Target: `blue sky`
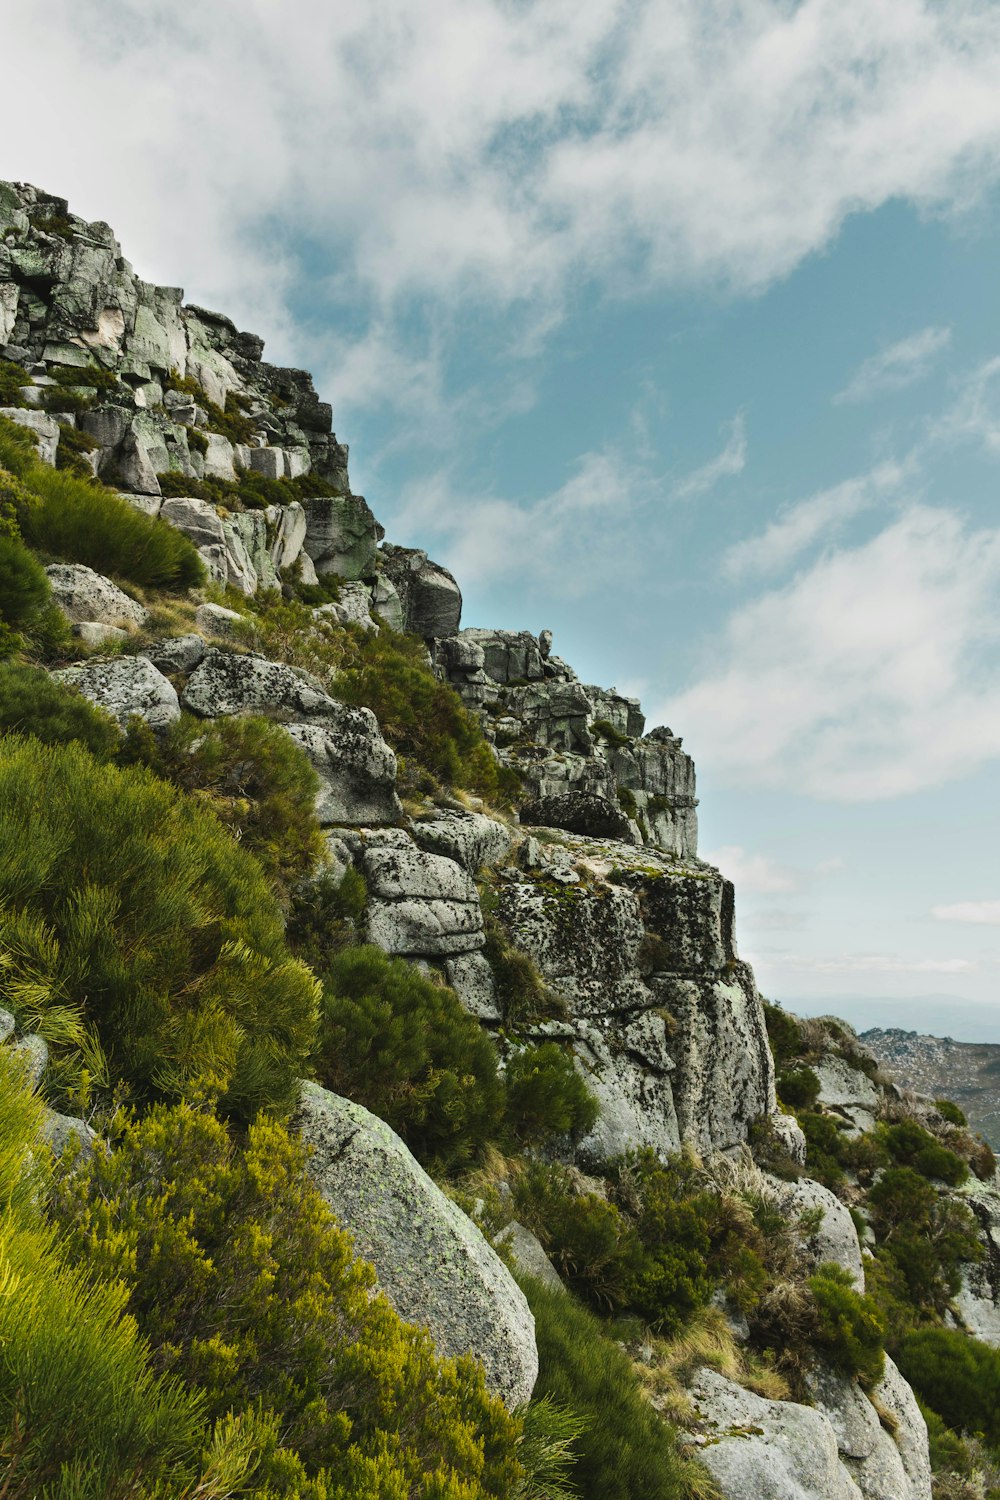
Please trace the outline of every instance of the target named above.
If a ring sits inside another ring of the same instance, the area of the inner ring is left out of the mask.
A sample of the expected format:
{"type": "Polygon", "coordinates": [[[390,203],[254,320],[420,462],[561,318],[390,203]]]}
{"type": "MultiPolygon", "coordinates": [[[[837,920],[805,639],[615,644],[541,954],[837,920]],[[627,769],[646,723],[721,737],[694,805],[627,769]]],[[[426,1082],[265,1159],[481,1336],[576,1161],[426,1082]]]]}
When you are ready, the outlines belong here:
{"type": "Polygon", "coordinates": [[[557,648],[585,678],[641,694],[649,718],[682,733],[699,766],[703,850],[737,880],[740,942],[767,993],[795,1007],[850,1009],[851,1017],[1000,1037],[1000,799],[996,795],[1000,734],[1000,281],[996,274],[1000,158],[1000,8],[982,0],[544,0],[344,0],[341,5],[215,0],[191,11],[156,0],[55,0],[5,22],[5,99],[24,129],[3,132],[0,173],[66,195],[76,211],[111,222],[142,275],[174,284],[267,337],[269,357],[311,367],[352,452],[351,477],[396,541],[423,546],[457,573],[469,623],[554,629],[557,648]]]}

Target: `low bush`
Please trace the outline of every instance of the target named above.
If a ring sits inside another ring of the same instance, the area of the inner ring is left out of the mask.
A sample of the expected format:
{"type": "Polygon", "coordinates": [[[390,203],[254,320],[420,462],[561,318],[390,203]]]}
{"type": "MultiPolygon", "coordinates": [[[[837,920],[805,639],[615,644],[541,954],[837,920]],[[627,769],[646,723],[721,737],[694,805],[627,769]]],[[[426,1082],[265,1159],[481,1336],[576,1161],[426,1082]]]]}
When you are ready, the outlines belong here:
{"type": "Polygon", "coordinates": [[[494,1045],[475,1019],[465,1012],[453,992],[423,976],[412,964],[386,956],[379,948],[365,946],[341,950],[325,967],[315,1070],[320,1083],[370,1108],[396,1130],[419,1159],[439,1173],[449,1173],[478,1158],[486,1146],[499,1138],[502,1128],[504,1097],[494,1045]]]}
{"type": "Polygon", "coordinates": [[[235,716],[206,722],[186,713],[157,739],[143,723],[131,728],[120,755],[123,762],[138,761],[148,764],[161,777],[198,798],[259,861],[285,903],[292,889],[314,870],[323,852],[322,833],[314,810],[318,779],[302,749],[292,740],[282,726],[255,716],[235,716]]]}
{"type": "Polygon", "coordinates": [[[225,1109],[246,1118],[263,1105],[287,1107],[313,1040],[317,997],[313,975],[287,953],[281,915],[258,862],[229,836],[213,815],[142,768],[100,764],[79,744],[51,745],[8,735],[0,746],[0,1003],[44,1032],[58,1018],[55,1079],[71,1083],[77,1054],[66,1039],[68,1020],[78,1050],[88,1028],[96,1030],[107,1057],[110,1079],[121,1080],[140,1097],[169,1097],[205,1089],[222,1095],[225,1109]]]}
{"type": "Polygon", "coordinates": [[[803,1110],[798,1115],[799,1123],[806,1137],[807,1145],[806,1167],[809,1174],[830,1189],[835,1189],[843,1182],[844,1174],[842,1159],[846,1138],[829,1116],[803,1110]]]}
{"type": "Polygon", "coordinates": [[[770,1048],[776,1065],[780,1066],[801,1055],[802,1049],[801,1029],[796,1018],[783,1010],[780,1006],[764,1000],[762,1004],[770,1048]]]}
{"type": "Polygon", "coordinates": [[[894,1161],[900,1165],[911,1167],[925,1177],[941,1180],[952,1186],[957,1186],[968,1178],[968,1168],[958,1155],[939,1143],[930,1133],[912,1120],[885,1126],[882,1133],[886,1148],[894,1161]]]}
{"type": "Polygon", "coordinates": [[[0,534],[0,658],[10,655],[22,645],[21,631],[29,628],[39,616],[50,596],[49,583],[44,570],[29,550],[14,536],[0,534]]]}
{"type": "MultiPolygon", "coordinates": [[[[99,446],[94,439],[77,427],[64,423],[60,423],[60,433],[56,461],[57,469],[66,470],[85,478],[93,477],[93,471],[85,456],[95,451],[99,446]]],[[[77,407],[63,406],[60,410],[77,410],[77,407]]]]}
{"type": "Polygon", "coordinates": [[[938,1327],[915,1330],[903,1340],[896,1354],[896,1361],[902,1373],[922,1399],[955,1431],[981,1434],[989,1445],[1000,1449],[1000,1352],[959,1330],[938,1327]]]}
{"type": "Polygon", "coordinates": [[[704,1490],[704,1476],[698,1484],[692,1471],[696,1467],[678,1455],[674,1432],[647,1403],[627,1356],[590,1313],[569,1296],[526,1278],[522,1283],[535,1317],[539,1359],[538,1395],[550,1397],[582,1419],[584,1425],[574,1443],[575,1457],[569,1476],[582,1500],[676,1500],[704,1490]]]}
{"type": "Polygon", "coordinates": [[[563,1166],[530,1159],[512,1181],[512,1199],[517,1218],[536,1234],[564,1281],[592,1306],[604,1313],[628,1309],[632,1286],[643,1265],[642,1247],[628,1217],[618,1207],[596,1193],[579,1191],[571,1171],[563,1166]]]}
{"type": "Polygon", "coordinates": [[[64,744],[75,741],[83,745],[96,757],[106,760],[117,750],[121,737],[113,720],[83,697],[39,668],[9,662],[0,664],[0,734],[29,735],[47,744],[64,744]]]}
{"type": "Polygon", "coordinates": [[[966,1127],[968,1123],[966,1116],[959,1106],[949,1099],[936,1099],[935,1105],[938,1111],[945,1120],[951,1124],[961,1127],[966,1127]]]}
{"type": "Polygon", "coordinates": [[[975,1218],[965,1205],[947,1197],[941,1198],[923,1176],[910,1167],[890,1167],[869,1190],[868,1200],[872,1223],[879,1240],[879,1255],[891,1258],[906,1284],[908,1296],[914,1308],[943,1313],[951,1297],[959,1290],[962,1262],[981,1260],[983,1254],[975,1218]]]}
{"type": "Polygon", "coordinates": [[[110,489],[66,471],[56,470],[39,461],[15,425],[0,417],[0,465],[14,475],[35,500],[19,510],[17,518],[25,543],[43,553],[89,566],[102,573],[117,576],[143,587],[184,590],[204,580],[204,567],[193,544],[176,529],[133,508],[110,489]]]}
{"type": "Polygon", "coordinates": [[[776,1076],[776,1087],[780,1102],[788,1108],[812,1110],[818,1101],[820,1090],[820,1081],[816,1073],[808,1066],[779,1069],[776,1076]]]}
{"type": "Polygon", "coordinates": [[[60,1179],[52,1209],[67,1232],[69,1251],[83,1267],[124,1284],[128,1309],[149,1345],[154,1369],[180,1377],[203,1401],[209,1418],[224,1420],[229,1413],[259,1413],[280,1430],[284,1453],[258,1456],[253,1493],[400,1497],[422,1494],[471,1500],[513,1495],[523,1474],[517,1456],[521,1423],[486,1393],[482,1370],[470,1357],[456,1362],[436,1358],[428,1333],[403,1324],[384,1296],[375,1293],[372,1269],[353,1258],[351,1245],[306,1174],[303,1148],[278,1122],[264,1118],[250,1128],[244,1147],[236,1147],[218,1120],[183,1104],[152,1110],[143,1120],[121,1119],[110,1143],[99,1145],[91,1162],[60,1179]],[[302,1491],[300,1477],[317,1486],[302,1491]]]}
{"type": "Polygon", "coordinates": [[[507,1124],[516,1142],[542,1141],[548,1137],[567,1135],[574,1140],[580,1139],[594,1126],[598,1112],[597,1103],[574,1066],[571,1055],[555,1042],[546,1042],[538,1046],[530,1046],[514,1052],[508,1061],[505,1074],[507,1124]]]}
{"type": "Polygon", "coordinates": [[[319,974],[324,972],[335,954],[345,947],[359,944],[360,920],[367,904],[367,889],[363,876],[352,865],[340,876],[329,870],[321,870],[311,879],[298,886],[292,895],[286,934],[290,949],[319,974]]]}
{"type": "Polygon", "coordinates": [[[0,407],[21,407],[27,405],[23,392],[24,388],[31,384],[31,378],[24,367],[6,359],[0,359],[0,407]]]}
{"type": "Polygon", "coordinates": [[[858,1375],[865,1383],[874,1384],[881,1378],[884,1371],[885,1328],[876,1305],[872,1300],[854,1289],[850,1273],[840,1265],[829,1263],[821,1266],[808,1282],[817,1310],[816,1346],[834,1368],[847,1375],[858,1375]]]}

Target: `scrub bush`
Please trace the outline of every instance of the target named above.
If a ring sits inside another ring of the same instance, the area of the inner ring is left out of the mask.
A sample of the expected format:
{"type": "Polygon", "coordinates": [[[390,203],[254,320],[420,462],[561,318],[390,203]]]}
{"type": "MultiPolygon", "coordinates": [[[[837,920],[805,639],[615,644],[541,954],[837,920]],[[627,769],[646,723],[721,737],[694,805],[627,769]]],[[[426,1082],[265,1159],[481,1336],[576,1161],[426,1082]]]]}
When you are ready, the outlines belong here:
{"type": "Polygon", "coordinates": [[[807,1282],[816,1305],[818,1319],[814,1342],[832,1365],[846,1375],[857,1375],[867,1383],[874,1383],[881,1379],[884,1369],[885,1328],[874,1301],[854,1289],[850,1273],[840,1265],[829,1263],[821,1266],[807,1282]]]}
{"type": "Polygon", "coordinates": [[[903,1341],[895,1358],[900,1370],[922,1399],[954,1430],[981,1434],[987,1444],[1000,1449],[1000,1352],[965,1333],[952,1329],[937,1327],[914,1330],[903,1341]]]}
{"type": "Polygon", "coordinates": [[[675,1500],[704,1491],[704,1475],[697,1487],[692,1483],[695,1466],[678,1455],[673,1429],[647,1403],[627,1356],[603,1330],[598,1320],[571,1297],[527,1278],[521,1281],[535,1317],[540,1367],[536,1395],[550,1397],[582,1419],[584,1425],[574,1444],[576,1458],[569,1475],[582,1500],[675,1500]]]}
{"type": "Polygon", "coordinates": [[[423,1163],[445,1174],[477,1159],[501,1135],[504,1099],[494,1045],[475,1019],[465,1012],[453,992],[423,976],[415,967],[373,946],[348,948],[333,956],[323,974],[323,991],[315,1066],[317,1079],[325,1086],[360,1103],[388,1122],[423,1163]]]}
{"type": "Polygon", "coordinates": [[[801,1066],[792,1068],[782,1068],[777,1072],[776,1083],[778,1096],[782,1104],[790,1108],[812,1110],[818,1100],[820,1091],[820,1082],[816,1073],[809,1067],[801,1066]]]}
{"type": "Polygon", "coordinates": [[[63,744],[74,741],[83,745],[95,756],[102,759],[110,757],[118,747],[121,737],[113,720],[83,697],[39,668],[13,663],[1,663],[0,668],[0,734],[13,733],[32,736],[46,744],[63,744]]]}
{"type": "Polygon", "coordinates": [[[949,1099],[936,1099],[935,1104],[938,1111],[947,1122],[960,1127],[966,1127],[968,1123],[967,1118],[959,1106],[949,1099]]]}
{"type": "MultiPolygon", "coordinates": [[[[143,1097],[175,1097],[202,1090],[219,1093],[228,1112],[247,1118],[263,1105],[287,1107],[315,1034],[316,984],[308,970],[287,953],[280,913],[259,864],[228,835],[211,814],[142,768],[100,764],[78,744],[41,746],[34,739],[0,738],[0,1003],[44,1032],[56,1015],[97,1031],[112,1077],[143,1097]]],[[[74,1058],[62,1057],[70,1079],[74,1058]]]]}
{"type": "Polygon", "coordinates": [[[568,1135],[575,1140],[581,1138],[593,1127],[598,1114],[597,1104],[573,1064],[572,1057],[554,1041],[516,1051],[508,1061],[505,1075],[508,1126],[517,1142],[541,1141],[548,1136],[568,1135]]]}
{"type": "Polygon", "coordinates": [[[762,1004],[770,1048],[776,1065],[781,1065],[801,1055],[802,1049],[802,1039],[800,1026],[796,1018],[786,1012],[779,1006],[763,999],[762,1004]]]}
{"type": "Polygon", "coordinates": [[[286,934],[290,949],[317,973],[323,973],[336,953],[346,946],[357,945],[360,920],[367,904],[367,887],[363,876],[352,865],[339,877],[329,870],[321,870],[310,880],[303,883],[293,892],[286,934]]]}
{"type": "Polygon", "coordinates": [[[0,534],[0,657],[8,656],[18,649],[22,642],[20,631],[28,628],[40,614],[50,596],[49,584],[44,569],[23,543],[13,536],[0,534]]]}
{"type": "Polygon", "coordinates": [[[942,1145],[927,1131],[913,1121],[904,1121],[884,1128],[883,1137],[887,1150],[897,1164],[911,1167],[925,1177],[941,1180],[952,1186],[958,1186],[968,1178],[968,1168],[959,1156],[942,1145]]]}
{"type": "Polygon", "coordinates": [[[23,394],[23,389],[32,383],[31,378],[22,365],[0,358],[0,406],[9,407],[22,407],[28,405],[23,394]]]}
{"type": "Polygon", "coordinates": [[[516,1455],[521,1425],[485,1388],[482,1370],[468,1357],[456,1362],[437,1358],[428,1333],[403,1324],[384,1296],[375,1292],[372,1268],[353,1258],[350,1241],[306,1175],[304,1148],[278,1122],[264,1117],[250,1128],[244,1146],[235,1145],[220,1122],[188,1105],[155,1108],[143,1119],[121,1119],[113,1141],[99,1145],[91,1162],[61,1177],[53,1207],[67,1231],[70,1252],[82,1266],[125,1284],[128,1310],[150,1346],[153,1369],[179,1377],[203,1400],[208,1417],[223,1420],[228,1413],[257,1413],[273,1422],[286,1451],[257,1457],[254,1494],[372,1497],[401,1500],[420,1495],[476,1500],[513,1494],[523,1474],[516,1455]]]}
{"type": "Polygon", "coordinates": [[[193,544],[176,529],[133,508],[110,489],[66,471],[54,469],[38,460],[32,447],[25,447],[22,433],[8,420],[0,418],[0,466],[11,472],[36,501],[19,509],[17,518],[25,543],[43,553],[85,565],[144,587],[185,590],[204,580],[204,567],[193,544]]]}
{"type": "Polygon", "coordinates": [[[879,1240],[879,1255],[890,1257],[905,1281],[909,1298],[914,1308],[942,1313],[960,1287],[962,1262],[980,1260],[983,1253],[974,1216],[964,1204],[939,1196],[923,1176],[910,1167],[890,1167],[869,1190],[868,1201],[872,1222],[879,1240]]]}

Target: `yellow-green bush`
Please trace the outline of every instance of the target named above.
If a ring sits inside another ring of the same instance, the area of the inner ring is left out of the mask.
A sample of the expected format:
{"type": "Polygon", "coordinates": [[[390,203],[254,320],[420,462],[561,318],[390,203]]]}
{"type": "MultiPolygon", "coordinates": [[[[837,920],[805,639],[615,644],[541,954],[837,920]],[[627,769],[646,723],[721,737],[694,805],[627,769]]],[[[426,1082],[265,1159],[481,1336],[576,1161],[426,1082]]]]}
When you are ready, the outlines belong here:
{"type": "Polygon", "coordinates": [[[337,952],[323,973],[323,996],[315,1063],[316,1075],[325,1086],[364,1105],[392,1125],[419,1159],[439,1172],[449,1172],[477,1158],[501,1134],[504,1098],[494,1045],[475,1019],[465,1012],[453,992],[427,979],[412,965],[367,945],[337,952]]]}
{"type": "Polygon", "coordinates": [[[0,658],[11,655],[22,643],[21,631],[29,628],[39,616],[50,596],[49,584],[44,570],[32,553],[14,536],[0,534],[0,658]]]}
{"type": "MultiPolygon", "coordinates": [[[[55,1039],[65,1037],[67,1016],[97,1031],[108,1062],[109,1080],[121,1080],[139,1096],[178,1096],[197,1089],[217,1090],[229,1111],[247,1117],[262,1105],[287,1105],[313,1040],[317,994],[313,975],[286,950],[281,914],[259,864],[229,836],[213,815],[142,768],[100,764],[77,744],[42,746],[36,740],[0,738],[0,1003],[44,1032],[54,1015],[60,1017],[55,1039]]],[[[67,1082],[72,1079],[72,1057],[57,1047],[57,1058],[67,1082]]]]}
{"type": "Polygon", "coordinates": [[[107,758],[118,748],[121,737],[113,720],[81,695],[37,667],[8,662],[0,664],[0,734],[13,733],[32,736],[48,745],[77,741],[99,758],[107,758]]]}
{"type": "Polygon", "coordinates": [[[114,575],[143,587],[184,590],[204,580],[204,567],[191,541],[165,522],[138,511],[108,488],[64,470],[54,469],[40,461],[16,425],[0,417],[0,466],[15,476],[35,500],[18,511],[18,523],[25,542],[42,553],[89,566],[102,573],[114,575]]]}
{"type": "Polygon", "coordinates": [[[486,1393],[481,1368],[468,1358],[455,1362],[436,1358],[428,1334],[403,1324],[382,1295],[373,1295],[374,1274],[352,1256],[350,1243],[305,1175],[303,1148],[279,1123],[261,1118],[239,1148],[212,1116],[185,1105],[154,1109],[144,1120],[121,1120],[110,1149],[100,1146],[90,1164],[60,1179],[52,1210],[66,1229],[74,1259],[104,1277],[121,1279],[127,1289],[128,1309],[149,1342],[154,1369],[178,1376],[204,1400],[209,1418],[256,1410],[276,1419],[285,1451],[278,1462],[260,1454],[253,1483],[273,1495],[298,1495],[294,1471],[324,1485],[323,1495],[475,1500],[512,1495],[524,1476],[517,1457],[522,1424],[486,1393]]]}
{"type": "Polygon", "coordinates": [[[875,1383],[881,1378],[884,1368],[885,1327],[872,1300],[854,1289],[850,1273],[839,1265],[831,1263],[820,1266],[808,1282],[817,1310],[815,1345],[835,1368],[848,1375],[858,1375],[868,1383],[875,1383]]]}

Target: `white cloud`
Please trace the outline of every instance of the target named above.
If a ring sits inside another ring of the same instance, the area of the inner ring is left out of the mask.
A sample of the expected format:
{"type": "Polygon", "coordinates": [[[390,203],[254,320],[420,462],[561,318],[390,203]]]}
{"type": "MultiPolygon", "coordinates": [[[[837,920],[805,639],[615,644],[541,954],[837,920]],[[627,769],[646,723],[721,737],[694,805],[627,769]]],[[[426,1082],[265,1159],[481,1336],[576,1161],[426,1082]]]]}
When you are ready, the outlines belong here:
{"type": "Polygon", "coordinates": [[[868,542],[830,552],[783,587],[772,589],[733,611],[700,679],[650,718],[683,724],[695,758],[729,784],[768,786],[833,800],[864,801],[904,794],[944,783],[1000,756],[1000,529],[970,530],[953,512],[912,505],[868,542]]]}
{"type": "Polygon", "coordinates": [[[748,853],[741,845],[727,845],[712,851],[705,851],[701,856],[706,862],[719,868],[724,876],[735,884],[741,894],[766,894],[789,893],[799,890],[801,884],[800,876],[794,871],[777,863],[764,855],[748,853]]]}
{"type": "Polygon", "coordinates": [[[687,499],[707,492],[723,479],[736,476],[742,472],[745,466],[747,450],[746,425],[744,414],[739,412],[728,425],[728,433],[723,448],[716,456],[675,484],[673,490],[674,498],[687,499]]]}
{"type": "Polygon", "coordinates": [[[904,389],[922,379],[930,370],[936,358],[951,340],[951,328],[930,326],[883,349],[864,362],[841,392],[832,399],[837,403],[865,401],[879,395],[904,389]]]}
{"type": "Polygon", "coordinates": [[[851,519],[874,506],[897,489],[911,471],[911,464],[889,461],[880,464],[867,473],[844,481],[786,509],[759,534],[740,541],[729,548],[723,559],[723,569],[730,578],[737,579],[779,571],[792,563],[810,546],[835,534],[851,519]]]}
{"type": "Polygon", "coordinates": [[[69,195],[78,211],[113,222],[143,275],[175,282],[269,336],[276,357],[300,357],[323,317],[343,328],[345,359],[357,342],[365,400],[395,391],[400,369],[419,371],[440,336],[453,348],[459,308],[487,306],[495,315],[505,349],[528,348],[588,278],[613,293],[705,280],[736,289],[760,289],[830,242],[846,216],[901,198],[935,212],[963,205],[995,180],[1000,162],[1000,12],[990,0],[733,0],[420,0],[341,0],[335,7],[318,0],[218,0],[195,8],[160,0],[54,0],[12,8],[4,23],[4,98],[10,119],[30,119],[32,128],[4,134],[0,172],[69,195]],[[292,288],[303,273],[328,301],[303,316],[292,288]],[[41,73],[56,108],[37,108],[41,73]]]}
{"type": "Polygon", "coordinates": [[[932,431],[932,439],[948,441],[964,440],[979,444],[992,454],[1000,454],[1000,357],[994,357],[978,366],[963,379],[956,401],[932,431]]]}
{"type": "Polygon", "coordinates": [[[939,905],[932,908],[932,916],[939,921],[987,925],[1000,925],[1000,899],[963,902],[947,905],[939,905]]]}
{"type": "Polygon", "coordinates": [[[978,967],[973,961],[962,958],[938,958],[902,959],[895,955],[873,954],[851,954],[822,957],[785,953],[769,952],[761,958],[769,966],[815,973],[867,973],[888,974],[903,973],[926,974],[951,974],[968,972],[978,967]]]}

